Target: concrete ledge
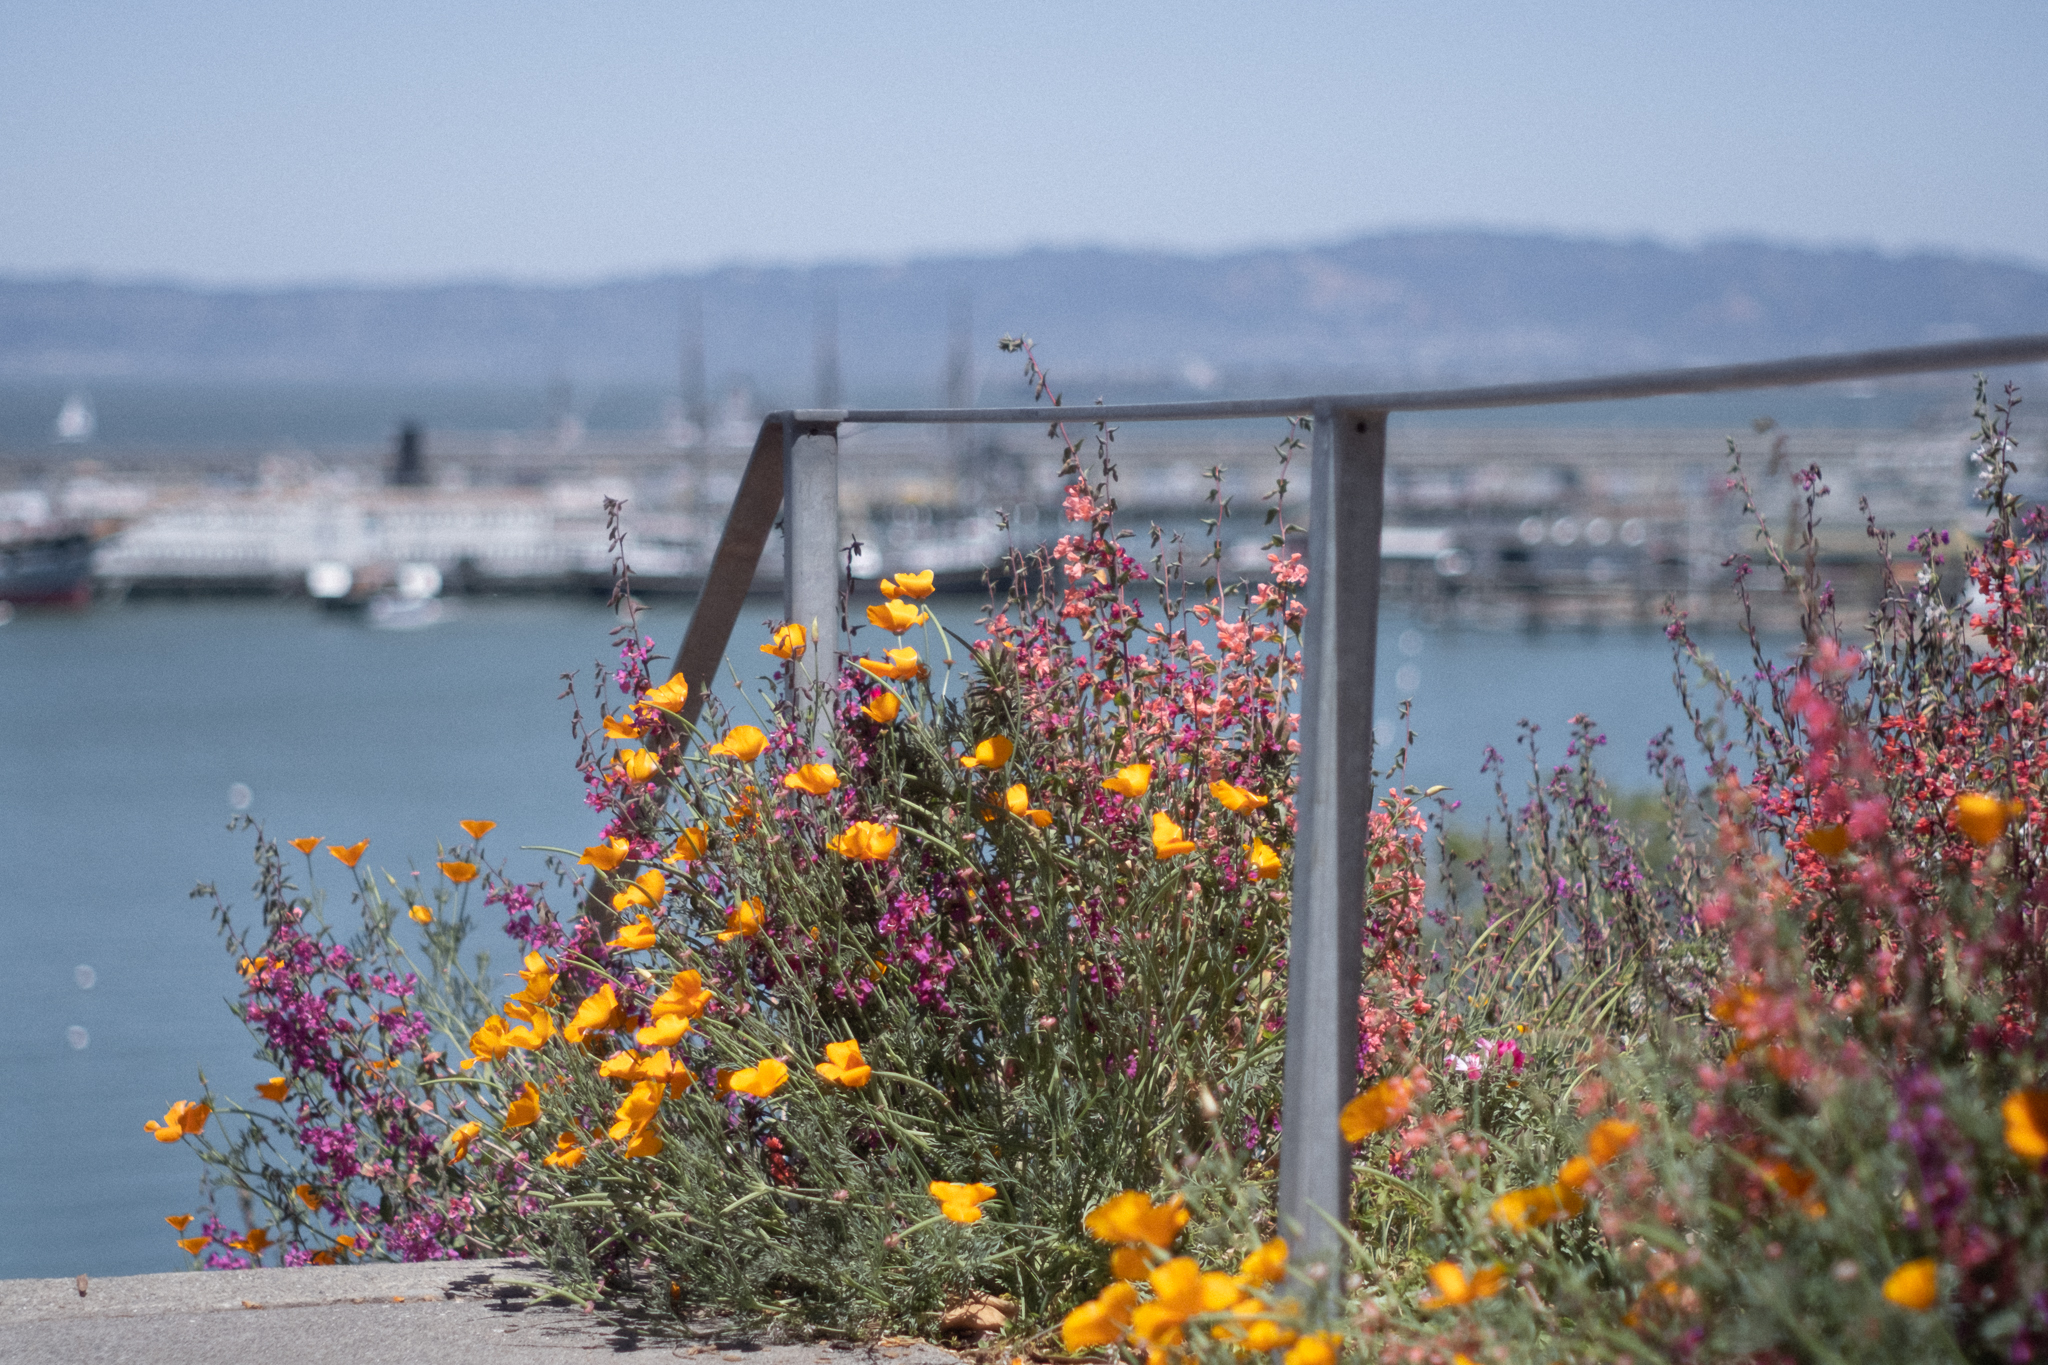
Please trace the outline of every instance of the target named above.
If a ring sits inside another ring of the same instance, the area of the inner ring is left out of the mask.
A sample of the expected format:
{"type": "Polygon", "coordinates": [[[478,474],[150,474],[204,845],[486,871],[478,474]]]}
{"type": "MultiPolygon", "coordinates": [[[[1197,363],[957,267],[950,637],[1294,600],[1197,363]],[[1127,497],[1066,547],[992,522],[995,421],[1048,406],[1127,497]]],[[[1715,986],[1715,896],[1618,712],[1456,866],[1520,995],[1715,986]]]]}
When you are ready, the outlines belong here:
{"type": "Polygon", "coordinates": [[[543,1269],[530,1263],[500,1260],[172,1273],[87,1280],[83,1296],[73,1279],[0,1281],[0,1362],[51,1365],[129,1365],[135,1361],[243,1360],[272,1365],[481,1365],[505,1362],[589,1361],[601,1353],[644,1353],[653,1358],[692,1357],[770,1365],[958,1365],[958,1357],[932,1345],[892,1339],[872,1345],[816,1344],[768,1346],[718,1330],[717,1324],[651,1326],[541,1299],[508,1281],[543,1282],[543,1269]]]}

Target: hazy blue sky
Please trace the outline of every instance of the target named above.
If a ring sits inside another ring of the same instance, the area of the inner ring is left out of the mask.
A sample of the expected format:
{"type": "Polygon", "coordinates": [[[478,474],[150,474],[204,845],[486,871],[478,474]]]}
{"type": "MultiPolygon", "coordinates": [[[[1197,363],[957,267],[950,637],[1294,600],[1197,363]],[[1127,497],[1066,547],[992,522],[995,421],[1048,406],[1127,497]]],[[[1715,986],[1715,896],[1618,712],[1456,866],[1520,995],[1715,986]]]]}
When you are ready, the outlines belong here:
{"type": "Polygon", "coordinates": [[[179,4],[0,0],[0,271],[159,274],[223,280],[491,275],[577,279],[679,265],[1003,250],[1023,244],[1109,243],[1200,250],[1332,238],[1389,227],[1478,224],[1689,240],[1728,235],[1955,249],[2048,262],[2048,4],[1802,0],[1602,3],[1066,3],[465,3],[454,0],[192,0],[179,4]]]}

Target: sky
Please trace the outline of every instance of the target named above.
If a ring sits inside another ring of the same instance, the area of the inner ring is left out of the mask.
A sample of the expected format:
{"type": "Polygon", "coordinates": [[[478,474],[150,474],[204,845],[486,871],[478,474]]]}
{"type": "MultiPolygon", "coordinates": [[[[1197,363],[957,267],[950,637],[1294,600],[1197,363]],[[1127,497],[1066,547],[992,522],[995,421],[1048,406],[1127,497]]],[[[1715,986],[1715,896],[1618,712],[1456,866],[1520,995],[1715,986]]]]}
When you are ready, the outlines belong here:
{"type": "Polygon", "coordinates": [[[1580,3],[1570,0],[1213,4],[1041,0],[1031,3],[522,3],[518,0],[183,0],[0,0],[0,272],[255,283],[496,278],[576,280],[725,264],[874,260],[1086,243],[1204,253],[1405,228],[1476,226],[1687,242],[1731,236],[1960,252],[2048,264],[2048,6],[2036,1],[1580,3]]]}

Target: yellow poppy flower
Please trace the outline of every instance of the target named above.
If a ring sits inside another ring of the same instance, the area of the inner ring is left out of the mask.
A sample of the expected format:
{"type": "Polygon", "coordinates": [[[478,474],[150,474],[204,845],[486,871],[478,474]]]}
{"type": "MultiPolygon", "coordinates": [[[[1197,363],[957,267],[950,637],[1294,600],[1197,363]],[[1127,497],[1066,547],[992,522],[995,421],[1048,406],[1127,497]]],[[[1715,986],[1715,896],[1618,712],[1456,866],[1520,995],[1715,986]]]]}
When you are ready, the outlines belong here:
{"type": "Polygon", "coordinates": [[[935,590],[933,570],[926,570],[915,573],[898,573],[891,579],[883,579],[878,586],[885,598],[895,599],[905,597],[922,600],[932,595],[935,590]]]}
{"type": "Polygon", "coordinates": [[[1249,813],[1269,805],[1269,798],[1255,794],[1226,781],[1218,780],[1210,784],[1211,795],[1219,802],[1234,813],[1249,813]]]}
{"type": "Polygon", "coordinates": [[[900,710],[900,700],[895,693],[887,689],[881,689],[870,701],[861,708],[861,713],[878,724],[890,724],[898,717],[900,710]]]}
{"type": "Polygon", "coordinates": [[[2008,801],[1982,792],[1966,792],[1958,795],[1954,802],[1954,816],[1957,827],[1978,846],[1989,846],[2002,836],[2010,820],[2024,813],[2024,802],[2008,801]]]}
{"type": "Polygon", "coordinates": [[[681,831],[670,855],[670,862],[691,862],[703,859],[708,851],[708,830],[703,826],[685,828],[681,831]]]}
{"type": "Polygon", "coordinates": [[[1229,1311],[1244,1296],[1241,1288],[1231,1276],[1217,1272],[1203,1272],[1191,1258],[1177,1256],[1152,1271],[1149,1279],[1156,1298],[1135,1308],[1131,1326],[1132,1334],[1156,1349],[1178,1347],[1184,1338],[1186,1321],[1201,1314],[1229,1311]]]}
{"type": "Polygon", "coordinates": [[[666,1048],[673,1045],[692,1029],[691,1021],[682,1015],[671,1014],[658,1019],[652,1024],[637,1030],[634,1036],[637,1046],[651,1048],[666,1048]]]}
{"type": "Polygon", "coordinates": [[[470,1145],[483,1135],[483,1124],[464,1124],[449,1135],[449,1160],[468,1160],[470,1145]]]}
{"type": "Polygon", "coordinates": [[[2004,1137],[2010,1150],[2025,1160],[2038,1163],[2048,1158],[2048,1090],[2021,1090],[2011,1093],[2001,1105],[2001,1114],[2004,1120],[2004,1137]]]}
{"type": "Polygon", "coordinates": [[[824,796],[840,785],[840,780],[833,765],[826,763],[812,763],[803,765],[784,775],[783,785],[789,789],[802,791],[815,796],[824,796]]]}
{"type": "Polygon", "coordinates": [[[1246,1256],[1241,1263],[1239,1277],[1241,1283],[1252,1286],[1270,1285],[1278,1282],[1285,1277],[1289,1247],[1284,1237],[1274,1237],[1246,1256]]]}
{"type": "Polygon", "coordinates": [[[962,757],[959,762],[966,769],[986,768],[992,770],[1006,765],[1014,753],[1014,746],[1007,737],[995,736],[979,742],[971,753],[962,757]]]}
{"type": "Polygon", "coordinates": [[[1414,1084],[1406,1078],[1396,1077],[1380,1082],[1358,1095],[1340,1113],[1340,1128],[1345,1141],[1354,1143],[1402,1122],[1407,1116],[1414,1097],[1414,1084]]]}
{"type": "Polygon", "coordinates": [[[789,1073],[787,1066],[781,1061],[771,1058],[764,1058],[754,1066],[734,1071],[727,1080],[727,1089],[762,1099],[768,1098],[787,1081],[789,1073]]]}
{"type": "Polygon", "coordinates": [[[940,1202],[942,1216],[953,1222],[967,1224],[979,1221],[983,1216],[979,1205],[997,1196],[995,1187],[979,1183],[964,1184],[951,1182],[933,1181],[928,1185],[928,1192],[940,1202]]]}
{"type": "Polygon", "coordinates": [[[193,1220],[194,1215],[186,1214],[166,1216],[165,1221],[177,1231],[182,1232],[193,1220]]]}
{"type": "Polygon", "coordinates": [[[1596,1125],[1587,1138],[1587,1153],[1596,1165],[1607,1165],[1631,1147],[1637,1139],[1640,1129],[1638,1124],[1609,1118],[1596,1125]]]}
{"type": "Polygon", "coordinates": [[[573,1133],[563,1132],[557,1138],[556,1150],[541,1159],[544,1165],[560,1169],[572,1169],[584,1161],[587,1154],[585,1148],[578,1143],[573,1133]]]}
{"type": "Polygon", "coordinates": [[[1432,1266],[1426,1271],[1437,1293],[1420,1299],[1419,1306],[1426,1311],[1466,1305],[1497,1295],[1505,1284],[1504,1272],[1498,1264],[1482,1268],[1468,1277],[1464,1269],[1454,1262],[1444,1261],[1432,1266]]]}
{"type": "Polygon", "coordinates": [[[1164,1250],[1169,1247],[1188,1221],[1189,1213],[1181,1195],[1173,1195],[1164,1203],[1155,1205],[1149,1195],[1138,1191],[1125,1191],[1099,1205],[1084,1217],[1083,1228],[1098,1241],[1131,1245],[1150,1245],[1164,1250]]]}
{"type": "Polygon", "coordinates": [[[324,1202],[311,1184],[302,1182],[294,1187],[293,1193],[310,1212],[317,1213],[322,1209],[324,1202]]]}
{"type": "Polygon", "coordinates": [[[262,1228],[252,1228],[241,1238],[228,1241],[226,1244],[232,1248],[243,1250],[260,1257],[270,1243],[268,1231],[262,1228]]]}
{"type": "Polygon", "coordinates": [[[530,1005],[541,1006],[551,1002],[557,974],[546,958],[538,952],[530,952],[525,956],[523,968],[518,974],[525,983],[523,989],[510,998],[530,1005]]]}
{"type": "Polygon", "coordinates": [[[502,1127],[507,1130],[528,1126],[537,1122],[540,1116],[540,1098],[537,1086],[529,1081],[524,1086],[518,1096],[508,1105],[502,1127]]]}
{"type": "Polygon", "coordinates": [[[726,1089],[765,1100],[787,1082],[789,1074],[787,1066],[779,1060],[765,1057],[753,1067],[736,1070],[727,1077],[726,1089]]]}
{"type": "Polygon", "coordinates": [[[644,730],[624,716],[602,715],[603,735],[608,739],[641,739],[644,734],[644,730]]]}
{"type": "Polygon", "coordinates": [[[474,839],[480,840],[492,830],[497,827],[497,822],[486,820],[463,820],[458,822],[461,828],[474,839]]]}
{"type": "Polygon", "coordinates": [[[780,627],[773,631],[770,644],[760,646],[761,652],[787,660],[801,659],[807,647],[807,635],[804,625],[792,623],[780,627]]]}
{"type": "Polygon", "coordinates": [[[503,1019],[496,1015],[491,1015],[469,1038],[469,1047],[474,1055],[461,1064],[462,1070],[468,1070],[480,1061],[495,1060],[505,1055],[511,1048],[506,1039],[506,1028],[503,1019]]]}
{"type": "Polygon", "coordinates": [[[630,843],[626,838],[616,837],[602,843],[585,847],[577,865],[587,865],[606,872],[614,870],[630,855],[630,843]]]}
{"type": "Polygon", "coordinates": [[[1582,1191],[1594,1179],[1595,1167],[1589,1157],[1576,1156],[1569,1159],[1560,1167],[1556,1183],[1553,1187],[1560,1206],[1566,1215],[1575,1216],[1586,1206],[1582,1191]]]}
{"type": "Polygon", "coordinates": [[[198,1256],[211,1242],[211,1237],[200,1235],[187,1238],[179,1239],[176,1244],[193,1256],[198,1256]]]}
{"type": "Polygon", "coordinates": [[[718,942],[729,942],[741,938],[753,938],[761,932],[765,924],[765,905],[757,897],[739,902],[728,910],[726,916],[727,928],[716,935],[718,942]]]}
{"type": "Polygon", "coordinates": [[[650,1126],[637,1131],[624,1148],[624,1155],[629,1158],[638,1158],[655,1156],[665,1149],[665,1141],[657,1129],[650,1126]]]}
{"type": "Polygon", "coordinates": [[[713,994],[702,986],[700,973],[694,969],[675,975],[668,990],[651,1002],[649,1008],[650,1015],[657,1019],[675,1015],[690,1019],[702,1016],[713,994]]]}
{"type": "Polygon", "coordinates": [[[1284,866],[1278,853],[1256,836],[1246,850],[1249,863],[1249,879],[1254,882],[1280,878],[1284,873],[1284,866]]]}
{"type": "Polygon", "coordinates": [[[868,1083],[871,1075],[871,1068],[865,1061],[857,1040],[851,1039],[841,1042],[828,1043],[825,1050],[828,1060],[815,1065],[815,1072],[825,1080],[850,1088],[862,1088],[868,1083]]]}
{"type": "Polygon", "coordinates": [[[1840,823],[1808,830],[1800,840],[1809,848],[1828,858],[1839,858],[1848,850],[1850,839],[1846,826],[1840,823]]]}
{"type": "Polygon", "coordinates": [[[255,1089],[261,1098],[272,1101],[280,1101],[284,1099],[289,1089],[289,1083],[286,1077],[278,1076],[257,1084],[255,1089]]]}
{"type": "Polygon", "coordinates": [[[351,846],[329,845],[327,851],[349,868],[354,868],[357,864],[370,841],[366,838],[351,846]]]}
{"type": "Polygon", "coordinates": [[[612,985],[607,982],[580,1003],[569,1024],[563,1027],[563,1035],[572,1044],[581,1044],[587,1033],[614,1031],[629,1024],[630,1018],[621,1009],[612,985]]]}
{"type": "Polygon", "coordinates": [[[507,1028],[502,1035],[502,1044],[508,1049],[538,1050],[555,1032],[554,1022],[545,1009],[512,999],[505,1006],[507,1015],[522,1021],[522,1027],[507,1028]]]}
{"type": "MultiPolygon", "coordinates": [[[[1255,1318],[1245,1329],[1244,1345],[1246,1350],[1256,1355],[1293,1346],[1300,1340],[1299,1333],[1293,1328],[1269,1319],[1255,1318]]],[[[1247,1300],[1238,1304],[1234,1311],[1250,1316],[1263,1310],[1254,1300],[1247,1300]]],[[[1294,1359],[1294,1353],[1290,1352],[1290,1359],[1294,1359]]]]}
{"type": "Polygon", "coordinates": [[[641,695],[635,703],[636,707],[656,708],[675,713],[681,713],[689,694],[688,682],[681,674],[675,674],[664,682],[649,689],[641,695]]]}
{"type": "Polygon", "coordinates": [[[665,1081],[657,1078],[640,1080],[627,1095],[616,1112],[608,1134],[614,1141],[623,1141],[639,1133],[656,1116],[665,1093],[665,1081]]]}
{"type": "Polygon", "coordinates": [[[1012,814],[1028,820],[1035,826],[1042,829],[1051,825],[1053,817],[1049,810],[1029,807],[1029,791],[1025,784],[1017,783],[1008,788],[1005,793],[1005,805],[1012,814]]]}
{"type": "Polygon", "coordinates": [[[1136,1282],[1147,1280],[1155,1262],[1148,1249],[1140,1246],[1120,1245],[1112,1249],[1110,1260],[1111,1274],[1118,1279],[1136,1282]]]}
{"type": "Polygon", "coordinates": [[[1299,1339],[1283,1358],[1283,1365],[1336,1365],[1341,1338],[1337,1334],[1329,1332],[1319,1332],[1299,1339]]]}
{"type": "Polygon", "coordinates": [[[1498,1197],[1491,1206],[1490,1215],[1494,1222],[1513,1232],[1526,1232],[1555,1220],[1562,1213],[1557,1191],[1549,1186],[1536,1186],[1512,1190],[1498,1197]]]}
{"type": "Polygon", "coordinates": [[[158,1142],[175,1142],[186,1136],[197,1136],[202,1133],[211,1111],[209,1105],[181,1100],[172,1104],[160,1122],[153,1120],[145,1123],[145,1131],[150,1132],[158,1142]]]}
{"type": "Polygon", "coordinates": [[[1062,1339],[1069,1354],[1116,1343],[1130,1327],[1132,1313],[1138,1302],[1138,1292],[1133,1285],[1120,1281],[1107,1286],[1096,1298],[1071,1311],[1062,1321],[1062,1339]]]}
{"type": "Polygon", "coordinates": [[[612,903],[615,910],[622,912],[637,906],[656,907],[667,893],[667,882],[665,876],[657,870],[651,868],[644,871],[631,883],[612,897],[612,903]]]}
{"type": "Polygon", "coordinates": [[[303,854],[310,855],[321,841],[319,836],[306,837],[288,840],[289,844],[303,854]]]}
{"type": "Polygon", "coordinates": [[[635,922],[621,925],[616,938],[604,944],[606,948],[629,952],[649,950],[657,945],[657,931],[650,917],[644,914],[635,922]]]}
{"type": "Polygon", "coordinates": [[[629,783],[639,784],[649,781],[658,771],[660,759],[658,754],[643,748],[622,750],[617,756],[619,767],[629,783]]]}
{"type": "Polygon", "coordinates": [[[435,864],[450,881],[460,885],[475,879],[479,868],[473,863],[454,861],[442,861],[435,864]]]}
{"type": "Polygon", "coordinates": [[[1151,839],[1155,850],[1155,859],[1161,861],[1195,851],[1198,845],[1184,837],[1182,828],[1163,812],[1155,812],[1152,817],[1151,839]]]}
{"type": "Polygon", "coordinates": [[[1125,766],[1112,776],[1102,781],[1101,786],[1106,791],[1132,798],[1142,797],[1147,792],[1153,771],[1153,765],[1147,762],[1125,766]]]}
{"type": "Polygon", "coordinates": [[[827,849],[849,859],[860,861],[879,861],[887,859],[893,852],[898,842],[898,832],[895,828],[872,822],[860,821],[852,824],[839,836],[826,842],[827,849]]]}
{"type": "Polygon", "coordinates": [[[901,681],[920,677],[925,670],[914,648],[908,646],[886,650],[886,662],[863,658],[854,661],[859,667],[873,676],[884,679],[901,681]]]}
{"type": "Polygon", "coordinates": [[[1938,1263],[1932,1258],[1920,1258],[1901,1265],[1888,1276],[1882,1286],[1883,1296],[1890,1302],[1909,1311],[1924,1312],[1934,1307],[1939,1298],[1938,1263]]]}
{"type": "Polygon", "coordinates": [[[432,923],[434,918],[432,909],[424,905],[415,904],[408,908],[408,917],[413,921],[424,925],[432,923]]]}
{"type": "Polygon", "coordinates": [[[893,600],[878,604],[866,607],[866,615],[870,625],[899,636],[911,628],[923,623],[930,618],[928,613],[906,602],[893,600]]]}
{"type": "Polygon", "coordinates": [[[745,762],[752,762],[767,746],[767,735],[757,727],[750,725],[740,725],[729,731],[723,739],[708,748],[707,753],[714,756],[735,758],[745,762]]]}

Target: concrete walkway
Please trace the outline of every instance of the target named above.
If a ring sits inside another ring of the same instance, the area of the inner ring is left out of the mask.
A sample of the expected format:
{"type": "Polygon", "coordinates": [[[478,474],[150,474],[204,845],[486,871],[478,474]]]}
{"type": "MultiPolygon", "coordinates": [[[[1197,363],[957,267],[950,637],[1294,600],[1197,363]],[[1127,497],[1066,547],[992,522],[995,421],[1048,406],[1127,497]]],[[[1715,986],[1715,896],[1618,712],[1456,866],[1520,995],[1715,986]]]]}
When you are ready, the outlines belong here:
{"type": "Polygon", "coordinates": [[[822,1344],[767,1346],[723,1336],[713,1328],[656,1331],[553,1302],[499,1281],[542,1281],[539,1267],[509,1260],[156,1274],[86,1280],[26,1280],[0,1281],[0,1361],[10,1365],[125,1365],[218,1361],[260,1365],[471,1365],[590,1361],[608,1353],[759,1365],[959,1365],[959,1358],[932,1345],[892,1339],[873,1345],[822,1344]]]}

